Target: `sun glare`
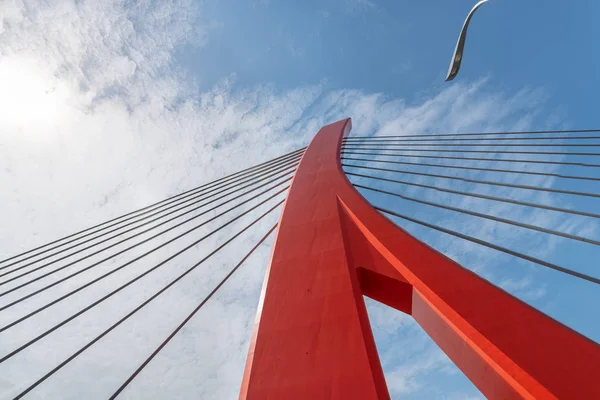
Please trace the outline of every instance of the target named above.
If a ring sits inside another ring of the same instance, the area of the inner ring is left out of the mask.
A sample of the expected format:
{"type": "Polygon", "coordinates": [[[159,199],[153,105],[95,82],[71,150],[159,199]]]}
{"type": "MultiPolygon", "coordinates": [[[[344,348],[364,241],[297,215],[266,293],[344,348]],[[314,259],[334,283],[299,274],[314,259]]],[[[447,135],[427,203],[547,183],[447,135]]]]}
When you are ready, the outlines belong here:
{"type": "Polygon", "coordinates": [[[60,121],[66,110],[66,100],[68,96],[68,88],[53,76],[31,61],[17,58],[5,58],[0,60],[0,126],[9,126],[22,128],[53,125],[60,121]]]}

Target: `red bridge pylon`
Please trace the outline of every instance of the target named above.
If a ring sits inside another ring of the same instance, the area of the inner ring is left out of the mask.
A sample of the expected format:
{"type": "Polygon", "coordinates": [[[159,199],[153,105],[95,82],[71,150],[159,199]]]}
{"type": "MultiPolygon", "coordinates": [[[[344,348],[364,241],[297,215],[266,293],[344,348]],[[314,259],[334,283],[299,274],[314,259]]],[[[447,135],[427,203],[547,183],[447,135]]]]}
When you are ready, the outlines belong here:
{"type": "Polygon", "coordinates": [[[389,395],[370,326],[363,296],[367,296],[412,316],[429,335],[486,397],[493,399],[600,399],[600,346],[507,293],[419,241],[380,214],[353,188],[342,169],[340,159],[340,144],[352,126],[348,118],[322,128],[306,150],[292,183],[281,218],[269,268],[265,280],[239,399],[265,400],[270,399],[388,399],[389,395]]]}

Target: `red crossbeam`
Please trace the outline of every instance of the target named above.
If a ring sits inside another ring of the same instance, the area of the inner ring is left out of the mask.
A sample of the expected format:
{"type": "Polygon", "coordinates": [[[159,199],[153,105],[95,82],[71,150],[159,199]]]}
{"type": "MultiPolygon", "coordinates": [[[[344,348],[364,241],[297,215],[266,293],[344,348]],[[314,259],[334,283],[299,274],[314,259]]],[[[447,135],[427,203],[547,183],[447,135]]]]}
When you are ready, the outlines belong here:
{"type": "Polygon", "coordinates": [[[363,299],[364,295],[411,315],[484,395],[492,399],[600,399],[600,346],[519,300],[417,240],[376,211],[352,186],[341,168],[340,147],[342,139],[350,130],[351,124],[349,118],[321,128],[306,151],[295,176],[286,201],[264,286],[239,399],[263,400],[272,399],[385,399],[389,397],[363,299]]]}

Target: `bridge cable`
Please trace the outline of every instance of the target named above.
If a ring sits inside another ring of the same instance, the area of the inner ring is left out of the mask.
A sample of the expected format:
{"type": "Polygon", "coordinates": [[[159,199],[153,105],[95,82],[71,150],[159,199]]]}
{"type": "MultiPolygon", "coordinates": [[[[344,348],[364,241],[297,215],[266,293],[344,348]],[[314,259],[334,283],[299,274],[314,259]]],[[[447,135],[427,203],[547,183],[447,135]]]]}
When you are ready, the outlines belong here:
{"type": "Polygon", "coordinates": [[[531,140],[535,141],[540,140],[593,140],[600,139],[600,136],[574,136],[552,137],[511,137],[489,138],[485,137],[481,138],[446,138],[436,139],[438,138],[430,139],[411,139],[389,138],[374,136],[375,137],[365,138],[347,137],[343,139],[343,143],[366,142],[388,142],[392,143],[399,142],[429,142],[436,141],[434,142],[451,141],[496,141],[519,140],[531,140]]]}
{"type": "Polygon", "coordinates": [[[491,132],[469,133],[447,134],[427,134],[405,135],[393,135],[371,136],[351,136],[348,138],[371,138],[375,137],[380,138],[395,138],[418,137],[444,137],[471,136],[494,135],[524,135],[547,134],[552,134],[556,133],[560,134],[567,133],[595,133],[600,132],[600,129],[580,129],[576,130],[553,130],[531,131],[500,132],[491,132]]]}
{"type": "MultiPolygon", "coordinates": [[[[277,196],[287,189],[286,187],[253,207],[207,234],[186,247],[167,258],[148,270],[97,300],[44,332],[4,356],[0,358],[0,363],[4,362],[20,352],[43,338],[66,324],[114,295],[160,267],[176,257],[229,225],[277,196]]],[[[6,330],[8,326],[4,326],[1,331],[6,330]]],[[[12,322],[9,326],[14,326],[16,322],[12,322]]]]}
{"type": "MultiPolygon", "coordinates": [[[[0,328],[0,333],[48,308],[73,295],[101,280],[123,269],[137,261],[190,233],[228,213],[264,194],[269,193],[283,183],[288,182],[292,178],[288,178],[287,180],[279,183],[270,188],[265,190],[227,210],[193,227],[173,238],[121,265],[83,285],[36,309],[6,325],[0,328]]],[[[100,265],[105,259],[76,272],[11,302],[1,307],[0,311],[7,309],[50,288],[59,284],[83,272],[100,265]]],[[[273,195],[269,199],[287,190],[287,186],[273,195]]],[[[148,271],[128,283],[128,285],[148,273],[148,271]]],[[[122,251],[121,254],[127,251],[134,246],[122,251]]],[[[156,237],[160,235],[160,234],[154,236],[156,237]]]]}
{"type": "Polygon", "coordinates": [[[600,279],[547,262],[500,246],[457,232],[435,225],[389,210],[380,207],[374,206],[375,209],[383,213],[397,217],[426,227],[463,239],[492,249],[520,258],[545,267],[551,269],[597,284],[600,284],[600,279]]]}
{"type": "Polygon", "coordinates": [[[571,234],[524,223],[495,216],[459,208],[428,201],[407,196],[397,193],[388,191],[381,189],[373,188],[358,184],[353,184],[355,187],[364,189],[401,198],[405,200],[427,205],[430,206],[460,213],[507,224],[523,228],[557,236],[590,244],[600,246],[600,241],[595,240],[571,234]]]}
{"type": "MultiPolygon", "coordinates": [[[[57,366],[28,387],[14,398],[15,400],[21,398],[82,353],[109,333],[114,329],[144,307],[172,286],[227,245],[240,235],[278,207],[285,201],[283,199],[274,206],[260,216],[210,253],[197,263],[173,280],[167,285],[142,303],[104,331],[57,366]]],[[[1,363],[8,358],[3,357],[0,361],[1,363]]]]}
{"type": "MultiPolygon", "coordinates": [[[[595,164],[571,162],[552,161],[542,160],[509,159],[497,158],[487,158],[465,157],[441,156],[415,155],[399,153],[381,153],[361,152],[349,151],[342,149],[342,155],[352,154],[353,155],[370,155],[392,157],[418,158],[437,159],[441,159],[477,161],[503,162],[516,163],[529,163],[540,164],[563,165],[600,168],[600,164],[595,164]]],[[[393,151],[385,149],[384,151],[393,151]]]]}
{"type": "Polygon", "coordinates": [[[518,143],[514,144],[510,143],[477,143],[473,144],[453,143],[398,143],[394,142],[390,143],[386,142],[377,142],[371,141],[364,143],[360,142],[344,141],[344,147],[352,146],[356,147],[361,146],[372,146],[393,147],[398,146],[421,147],[429,146],[446,147],[600,147],[600,144],[594,143],[589,144],[557,143],[518,143]]]}
{"type": "MultiPolygon", "coordinates": [[[[399,148],[394,147],[390,150],[410,152],[429,152],[452,153],[472,153],[495,154],[525,154],[534,155],[532,154],[541,155],[556,155],[579,156],[600,156],[600,153],[563,152],[546,152],[524,151],[496,151],[476,150],[454,149],[421,149],[399,148]]],[[[375,147],[365,147],[362,145],[354,144],[350,145],[345,143],[344,149],[361,150],[382,150],[381,148],[375,147]]],[[[370,144],[364,146],[374,146],[376,145],[371,144],[370,144]]]]}
{"type": "MultiPolygon", "coordinates": [[[[141,228],[166,216],[174,213],[207,199],[231,189],[227,188],[201,198],[192,203],[145,222],[139,225],[118,233],[106,239],[75,251],[33,269],[28,272],[0,283],[1,286],[20,277],[36,271],[58,262],[108,241],[135,230],[141,228]]],[[[258,175],[240,183],[241,187],[234,186],[235,190],[218,198],[220,199],[263,180],[273,176],[283,171],[291,170],[286,173],[293,173],[298,165],[298,160],[292,160],[289,164],[285,164],[274,172],[268,170],[269,175],[263,176],[264,172],[258,175]],[[255,182],[251,182],[257,178],[262,178],[255,182]]],[[[128,226],[141,221],[134,221],[129,224],[104,233],[88,240],[44,257],[1,274],[0,278],[28,267],[40,261],[45,260],[62,252],[76,247],[128,226]]],[[[197,207],[178,216],[163,222],[149,229],[139,232],[128,238],[112,245],[106,248],[110,248],[125,241],[138,236],[156,227],[164,224],[180,216],[198,209],[201,207],[197,207]]],[[[149,218],[156,214],[144,217],[144,219],[149,218]]],[[[159,214],[167,210],[167,209],[157,212],[159,214]]],[[[210,204],[212,201],[205,204],[210,204]]],[[[93,255],[99,252],[91,254],[93,255]]]]}
{"type": "Polygon", "coordinates": [[[542,176],[546,176],[558,178],[583,180],[600,181],[600,178],[596,177],[590,177],[570,175],[564,175],[551,173],[532,171],[517,170],[499,169],[449,165],[424,163],[420,163],[401,161],[379,160],[348,157],[341,157],[342,160],[360,161],[367,162],[385,163],[389,164],[410,165],[428,167],[448,168],[453,169],[459,169],[475,171],[498,172],[542,176]]]}
{"type": "Polygon", "coordinates": [[[350,172],[346,172],[347,175],[395,183],[411,186],[424,188],[454,194],[502,202],[512,204],[560,212],[583,216],[596,218],[600,219],[600,214],[562,208],[535,203],[526,202],[507,198],[503,198],[474,193],[460,191],[428,185],[393,179],[361,174],[350,172]]]}
{"type": "MultiPolygon", "coordinates": [[[[30,253],[51,245],[55,244],[55,246],[0,267],[1,270],[45,253],[65,245],[84,238],[127,221],[155,211],[164,206],[170,205],[190,196],[197,198],[199,194],[205,194],[206,189],[214,190],[224,187],[218,185],[236,183],[250,175],[263,172],[263,171],[284,165],[289,161],[298,161],[303,154],[305,149],[301,149],[294,152],[278,157],[275,159],[249,169],[250,171],[244,170],[200,187],[203,190],[198,191],[199,188],[193,189],[133,212],[129,213],[95,226],[54,241],[4,260],[0,263],[12,260],[16,258],[30,253]],[[79,237],[74,238],[72,237],[86,232],[101,226],[106,225],[102,228],[79,237]],[[211,185],[216,182],[218,182],[217,187],[205,187],[211,185]],[[64,243],[57,244],[56,243],[67,239],[71,239],[64,243]],[[144,210],[140,215],[131,215],[144,210]],[[112,222],[124,217],[129,217],[116,222],[112,222]]],[[[167,209],[173,208],[169,206],[167,209]]]]}
{"type": "Polygon", "coordinates": [[[482,184],[499,186],[523,189],[533,190],[554,193],[575,195],[596,198],[600,198],[600,194],[591,193],[548,188],[526,185],[513,184],[494,181],[477,180],[438,174],[434,174],[402,170],[364,166],[348,164],[342,164],[342,166],[354,168],[374,170],[421,176],[436,177],[446,179],[458,180],[466,182],[482,184]]]}
{"type": "Polygon", "coordinates": [[[212,297],[240,267],[254,252],[271,234],[276,229],[277,225],[276,223],[241,260],[219,283],[202,301],[171,333],[146,359],[130,376],[111,396],[108,400],[114,400],[138,375],[150,362],[191,319],[212,297]]]}

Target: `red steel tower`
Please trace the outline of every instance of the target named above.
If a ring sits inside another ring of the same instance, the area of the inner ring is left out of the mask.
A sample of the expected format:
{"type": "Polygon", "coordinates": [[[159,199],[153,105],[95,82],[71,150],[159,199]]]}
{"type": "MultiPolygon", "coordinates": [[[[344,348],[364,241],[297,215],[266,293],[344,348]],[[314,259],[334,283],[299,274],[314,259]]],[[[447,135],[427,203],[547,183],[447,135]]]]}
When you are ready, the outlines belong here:
{"type": "Polygon", "coordinates": [[[348,118],[322,128],[309,145],[296,173],[285,204],[264,285],[239,398],[256,400],[277,399],[385,399],[389,396],[362,296],[367,296],[412,316],[449,357],[489,399],[600,399],[600,346],[519,300],[419,241],[384,217],[353,188],[342,169],[340,155],[341,143],[352,127],[348,118]]]}

